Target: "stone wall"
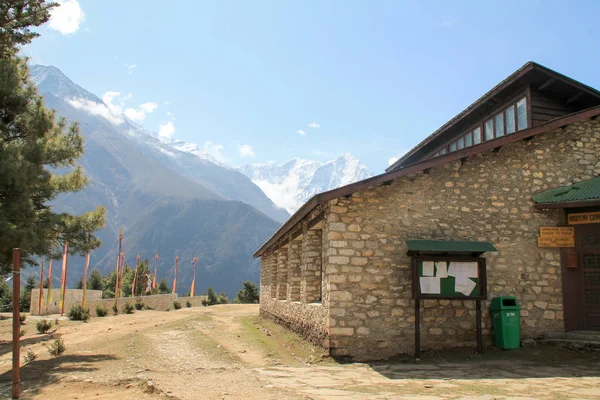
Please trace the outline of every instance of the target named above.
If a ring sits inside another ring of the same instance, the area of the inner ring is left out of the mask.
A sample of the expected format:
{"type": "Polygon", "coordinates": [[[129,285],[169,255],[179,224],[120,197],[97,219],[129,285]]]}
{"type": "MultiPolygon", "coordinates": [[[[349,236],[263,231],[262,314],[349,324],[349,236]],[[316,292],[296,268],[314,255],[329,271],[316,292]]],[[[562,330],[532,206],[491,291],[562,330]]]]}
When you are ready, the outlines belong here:
{"type": "MultiPolygon", "coordinates": [[[[158,311],[165,311],[168,309],[173,310],[173,301],[177,300],[177,294],[158,294],[160,295],[141,296],[140,298],[146,306],[158,311]]],[[[105,299],[90,301],[87,302],[87,308],[89,308],[90,316],[95,317],[96,315],[96,307],[100,306],[106,309],[110,315],[113,313],[113,307],[115,304],[115,298],[110,299],[105,299]]],[[[118,298],[117,303],[118,312],[122,314],[124,304],[128,303],[133,306],[136,302],[136,298],[128,297],[118,298]]],[[[185,308],[185,303],[181,305],[185,308]]]]}
{"type": "MultiPolygon", "coordinates": [[[[46,305],[48,297],[48,289],[43,289],[43,298],[42,313],[40,313],[38,309],[39,305],[39,288],[35,288],[31,290],[30,313],[32,315],[46,315],[46,305]]],[[[65,294],[65,312],[68,312],[74,304],[81,304],[83,297],[83,289],[66,289],[65,294]]],[[[51,302],[48,307],[48,314],[60,314],[59,302],[60,300],[60,288],[58,289],[51,289],[52,291],[51,302]]],[[[97,300],[102,298],[102,291],[96,290],[87,290],[86,292],[87,302],[97,300]]]]}
{"type": "MultiPolygon", "coordinates": [[[[414,302],[411,298],[410,260],[402,248],[405,239],[417,239],[491,241],[499,252],[487,254],[488,298],[500,295],[515,295],[522,308],[522,337],[536,337],[547,330],[563,330],[563,313],[559,249],[537,248],[539,226],[553,226],[563,221],[562,211],[535,211],[530,196],[536,192],[591,178],[600,174],[600,120],[587,120],[534,138],[506,145],[497,152],[488,152],[434,168],[429,171],[397,179],[389,185],[381,185],[329,202],[326,208],[323,245],[324,283],[330,290],[328,327],[331,354],[348,355],[358,359],[384,358],[414,351],[414,302]]],[[[422,311],[422,349],[461,346],[475,346],[475,313],[473,301],[427,300],[422,311]]],[[[484,337],[489,343],[491,322],[488,313],[489,302],[483,302],[484,337]]]]}

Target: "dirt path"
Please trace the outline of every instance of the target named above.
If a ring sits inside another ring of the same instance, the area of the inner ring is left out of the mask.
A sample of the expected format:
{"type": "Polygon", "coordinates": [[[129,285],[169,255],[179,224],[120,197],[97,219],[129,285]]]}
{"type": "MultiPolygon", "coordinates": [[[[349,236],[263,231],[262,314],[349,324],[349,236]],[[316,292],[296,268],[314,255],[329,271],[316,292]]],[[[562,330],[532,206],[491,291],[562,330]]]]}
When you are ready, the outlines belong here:
{"type": "MultiPolygon", "coordinates": [[[[552,400],[575,399],[594,399],[600,397],[600,354],[575,352],[553,347],[539,347],[511,352],[491,352],[482,357],[473,356],[466,352],[436,354],[417,363],[409,358],[391,363],[339,364],[325,356],[322,350],[314,347],[272,322],[257,319],[257,306],[229,305],[164,312],[150,311],[92,319],[87,323],[60,321],[47,336],[35,334],[35,319],[29,318],[23,328],[27,331],[23,338],[23,356],[30,352],[37,355],[36,359],[22,368],[22,383],[24,399],[181,399],[247,399],[251,400],[292,399],[411,399],[435,400],[448,399],[509,400],[538,398],[552,400]],[[59,333],[68,348],[59,358],[51,358],[45,348],[52,340],[59,333]]],[[[0,396],[7,397],[10,392],[10,320],[2,320],[0,326],[0,396]]]]}

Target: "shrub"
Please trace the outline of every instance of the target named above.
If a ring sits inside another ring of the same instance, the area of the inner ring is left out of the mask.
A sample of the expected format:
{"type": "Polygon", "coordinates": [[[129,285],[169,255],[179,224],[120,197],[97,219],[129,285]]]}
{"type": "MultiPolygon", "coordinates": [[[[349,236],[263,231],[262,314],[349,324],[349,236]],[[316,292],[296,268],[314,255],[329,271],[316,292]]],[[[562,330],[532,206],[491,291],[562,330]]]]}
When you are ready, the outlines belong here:
{"type": "Polygon", "coordinates": [[[123,305],[122,311],[126,314],[133,314],[134,312],[134,306],[127,302],[123,305]]]}
{"type": "Polygon", "coordinates": [[[24,357],[24,364],[26,365],[34,361],[37,357],[36,353],[31,352],[33,351],[28,350],[26,353],[26,355],[24,357]]]}
{"type": "Polygon", "coordinates": [[[113,312],[114,315],[118,315],[119,314],[117,304],[114,304],[112,308],[113,312]]]}
{"type": "Polygon", "coordinates": [[[20,320],[20,324],[23,325],[25,324],[26,319],[26,315],[21,314],[19,317],[20,320]]]}
{"type": "Polygon", "coordinates": [[[43,319],[45,320],[39,320],[36,325],[36,326],[38,333],[43,334],[47,333],[51,328],[52,327],[52,323],[50,321],[43,319]]]}
{"type": "Polygon", "coordinates": [[[192,305],[190,301],[188,299],[186,302],[186,307],[188,307],[188,308],[192,307],[192,305]]]}
{"type": "Polygon", "coordinates": [[[57,326],[58,324],[59,326],[59,322],[58,318],[55,318],[54,324],[57,326]]]}
{"type": "Polygon", "coordinates": [[[167,312],[171,311],[170,310],[170,308],[168,307],[164,310],[167,312]]]}
{"type": "Polygon", "coordinates": [[[75,304],[69,311],[67,315],[70,320],[79,321],[87,321],[89,318],[89,309],[84,308],[79,304],[75,304]]]}
{"type": "Polygon", "coordinates": [[[178,301],[174,301],[173,304],[173,308],[176,310],[181,309],[181,305],[178,301]]]}
{"type": "Polygon", "coordinates": [[[143,310],[144,308],[144,304],[141,298],[137,298],[135,304],[135,309],[138,310],[143,310]]]}
{"type": "Polygon", "coordinates": [[[49,354],[54,357],[57,357],[63,353],[66,349],[66,347],[63,340],[60,336],[56,336],[53,341],[49,344],[48,349],[49,354]]]}
{"type": "Polygon", "coordinates": [[[106,308],[102,307],[101,305],[97,305],[96,308],[96,313],[97,317],[104,317],[106,316],[108,312],[106,308]]]}

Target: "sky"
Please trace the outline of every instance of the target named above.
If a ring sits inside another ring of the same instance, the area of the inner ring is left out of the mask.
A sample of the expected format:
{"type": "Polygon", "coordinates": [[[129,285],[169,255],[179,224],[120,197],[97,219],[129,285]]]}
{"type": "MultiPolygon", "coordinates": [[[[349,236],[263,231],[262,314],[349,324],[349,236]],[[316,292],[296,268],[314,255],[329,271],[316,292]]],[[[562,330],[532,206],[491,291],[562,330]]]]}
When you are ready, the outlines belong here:
{"type": "Polygon", "coordinates": [[[129,118],[159,134],[198,144],[214,157],[230,165],[273,162],[282,163],[294,157],[327,161],[348,152],[366,164],[375,173],[380,173],[392,162],[529,60],[537,62],[595,88],[600,88],[600,1],[508,1],[496,2],[468,1],[255,1],[63,0],[48,23],[39,29],[41,36],[22,51],[35,63],[56,66],[76,83],[110,103],[118,104],[129,118]]]}

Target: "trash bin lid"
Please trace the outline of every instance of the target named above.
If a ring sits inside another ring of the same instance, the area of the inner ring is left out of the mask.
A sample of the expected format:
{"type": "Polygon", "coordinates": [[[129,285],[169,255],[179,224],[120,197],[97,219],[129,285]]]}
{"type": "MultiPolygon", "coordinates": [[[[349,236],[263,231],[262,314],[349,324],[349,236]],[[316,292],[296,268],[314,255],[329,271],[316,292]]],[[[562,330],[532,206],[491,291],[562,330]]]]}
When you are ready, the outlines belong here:
{"type": "Polygon", "coordinates": [[[513,296],[501,296],[492,298],[490,309],[493,310],[516,309],[520,309],[519,308],[516,298],[513,296]]]}

